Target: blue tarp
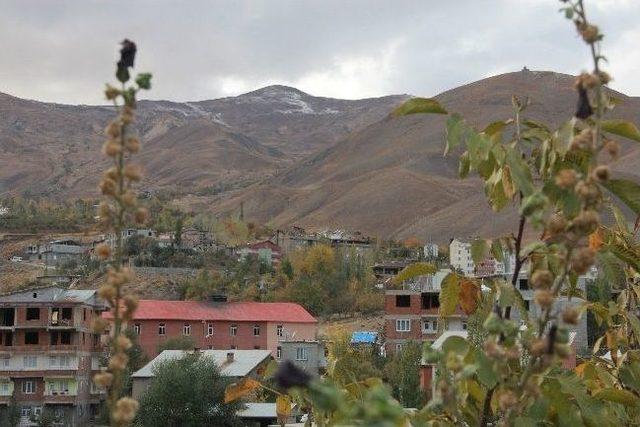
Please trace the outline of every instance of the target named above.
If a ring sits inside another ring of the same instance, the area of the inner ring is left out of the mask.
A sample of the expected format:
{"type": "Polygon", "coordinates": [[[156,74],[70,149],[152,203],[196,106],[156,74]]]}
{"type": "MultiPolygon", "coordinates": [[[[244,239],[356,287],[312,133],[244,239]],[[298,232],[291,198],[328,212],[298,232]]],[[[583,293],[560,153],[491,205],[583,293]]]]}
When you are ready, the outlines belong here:
{"type": "Polygon", "coordinates": [[[376,344],[377,340],[378,333],[370,331],[357,331],[352,333],[351,342],[353,344],[376,344]]]}

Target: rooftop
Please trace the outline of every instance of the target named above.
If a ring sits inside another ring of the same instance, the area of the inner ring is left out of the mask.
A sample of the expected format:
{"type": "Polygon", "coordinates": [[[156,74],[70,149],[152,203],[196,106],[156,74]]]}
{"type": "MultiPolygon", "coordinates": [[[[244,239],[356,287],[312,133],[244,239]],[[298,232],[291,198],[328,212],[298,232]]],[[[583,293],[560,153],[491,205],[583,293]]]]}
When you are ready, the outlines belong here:
{"type": "Polygon", "coordinates": [[[0,296],[0,303],[84,303],[96,305],[104,305],[101,300],[97,297],[95,290],[64,289],[54,286],[50,286],[18,291],[6,294],[0,296]]]}
{"type": "MultiPolygon", "coordinates": [[[[299,304],[284,302],[241,302],[215,303],[203,301],[148,300],[140,300],[134,316],[135,320],[192,320],[196,321],[205,320],[236,321],[256,321],[302,323],[317,323],[316,319],[299,304]]],[[[111,313],[105,311],[104,316],[111,319],[111,313]]]]}
{"type": "MultiPolygon", "coordinates": [[[[204,357],[211,358],[220,369],[221,375],[225,377],[245,377],[264,361],[271,358],[271,350],[203,350],[199,353],[204,357]],[[233,361],[229,362],[227,359],[227,353],[233,353],[233,361]]],[[[153,369],[161,363],[166,361],[179,359],[193,352],[184,350],[165,350],[157,356],[143,367],[132,375],[133,378],[148,378],[156,376],[153,369]]]]}

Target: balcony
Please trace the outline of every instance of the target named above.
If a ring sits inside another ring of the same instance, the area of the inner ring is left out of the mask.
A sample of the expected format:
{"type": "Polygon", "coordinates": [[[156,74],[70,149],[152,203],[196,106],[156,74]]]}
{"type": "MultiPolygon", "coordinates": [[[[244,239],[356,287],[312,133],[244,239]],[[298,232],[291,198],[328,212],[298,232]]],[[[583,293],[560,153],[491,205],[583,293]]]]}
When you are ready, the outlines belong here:
{"type": "Polygon", "coordinates": [[[61,352],[70,353],[75,352],[79,350],[79,346],[74,344],[68,345],[60,345],[38,344],[31,345],[20,345],[4,346],[0,346],[0,352],[18,353],[25,352],[61,352]]]}
{"type": "Polygon", "coordinates": [[[43,396],[43,400],[45,404],[75,404],[77,396],[68,392],[48,392],[43,396]]]}

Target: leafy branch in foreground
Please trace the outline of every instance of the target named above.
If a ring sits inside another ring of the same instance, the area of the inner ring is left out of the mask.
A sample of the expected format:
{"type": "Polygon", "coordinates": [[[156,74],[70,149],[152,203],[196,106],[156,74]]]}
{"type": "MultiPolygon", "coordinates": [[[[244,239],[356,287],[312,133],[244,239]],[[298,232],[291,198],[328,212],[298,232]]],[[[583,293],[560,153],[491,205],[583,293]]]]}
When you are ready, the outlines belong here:
{"type": "MultiPolygon", "coordinates": [[[[116,76],[120,83],[120,89],[107,84],[104,96],[112,102],[119,115],[109,123],[105,131],[107,139],[103,147],[103,153],[112,160],[112,167],[106,171],[100,184],[100,189],[105,198],[100,207],[100,220],[106,230],[111,232],[113,245],[103,244],[96,249],[97,254],[109,263],[106,282],[97,293],[109,304],[113,318],[109,336],[110,356],[107,371],[98,374],[93,378],[96,384],[108,389],[107,404],[110,411],[111,426],[122,426],[130,424],[135,417],[138,407],[138,402],[131,398],[122,396],[124,375],[128,361],[127,351],[133,344],[125,334],[126,324],[131,320],[138,303],[136,298],[124,293],[123,286],[133,280],[133,272],[124,266],[124,245],[122,231],[129,224],[134,223],[143,224],[147,219],[147,211],[143,208],[139,208],[133,187],[142,177],[140,166],[131,163],[131,157],[140,150],[140,141],[133,128],[136,96],[139,91],[150,89],[151,74],[143,73],[136,75],[135,84],[126,85],[130,78],[130,70],[134,65],[136,44],[126,39],[122,42],[121,56],[117,65],[116,76]]],[[[100,318],[94,324],[94,330],[98,333],[103,333],[108,325],[100,318]]]]}
{"type": "Polygon", "coordinates": [[[592,57],[594,70],[580,74],[574,82],[578,100],[574,117],[555,130],[526,117],[529,101],[512,98],[513,116],[490,124],[481,130],[473,129],[459,114],[450,114],[434,99],[414,98],[392,112],[391,117],[422,113],[448,114],[445,155],[461,151],[459,166],[461,179],[476,173],[483,182],[486,198],[495,212],[513,206],[519,215],[513,234],[475,241],[471,248],[476,262],[491,257],[502,261],[505,253],[513,254],[516,266],[510,277],[481,281],[452,273],[442,281],[440,314],[447,317],[459,308],[473,316],[477,325],[476,338],[448,337],[439,350],[425,344],[422,360],[436,367],[435,394],[425,407],[409,415],[377,379],[342,382],[329,375],[322,380],[295,384],[290,393],[294,400],[311,406],[316,424],[445,426],[636,425],[640,415],[640,321],[637,316],[640,298],[640,246],[637,242],[638,219],[633,230],[607,193],[611,194],[640,216],[640,187],[636,182],[611,178],[611,170],[602,160],[616,158],[620,150],[616,136],[639,142],[640,134],[633,123],[605,118],[615,105],[606,88],[611,78],[602,68],[601,31],[587,19],[583,0],[563,0],[562,10],[573,22],[592,57]],[[586,310],[590,310],[606,332],[596,343],[591,356],[573,370],[562,365],[574,351],[570,344],[572,331],[586,310]],[[618,298],[607,305],[586,301],[579,283],[597,262],[605,277],[619,282],[611,285],[620,291],[618,298]],[[528,311],[517,285],[520,278],[529,278],[535,302],[528,311]],[[617,225],[605,228],[599,219],[604,208],[613,210],[617,225]],[[516,307],[520,313],[519,323],[509,318],[507,307],[516,307]],[[524,238],[527,229],[535,230],[538,237],[530,242],[524,238]],[[602,357],[606,346],[611,357],[602,357]]]}

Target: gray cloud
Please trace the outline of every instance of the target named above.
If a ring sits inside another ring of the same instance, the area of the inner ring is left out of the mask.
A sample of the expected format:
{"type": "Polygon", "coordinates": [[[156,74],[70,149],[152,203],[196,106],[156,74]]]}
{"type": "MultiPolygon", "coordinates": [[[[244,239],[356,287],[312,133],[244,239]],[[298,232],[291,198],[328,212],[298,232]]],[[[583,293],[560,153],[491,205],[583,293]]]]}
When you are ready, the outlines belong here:
{"type": "MultiPolygon", "coordinates": [[[[559,2],[552,0],[402,0],[386,1],[352,0],[171,1],[167,0],[53,1],[0,0],[0,91],[28,98],[67,103],[102,103],[100,87],[112,78],[113,64],[117,54],[117,42],[126,36],[136,41],[139,47],[137,70],[154,72],[153,99],[198,100],[234,95],[274,83],[290,84],[315,95],[356,98],[397,93],[429,95],[491,75],[524,67],[572,73],[588,68],[588,53],[569,22],[558,13],[559,2]]],[[[637,0],[591,0],[589,14],[605,33],[604,50],[608,57],[615,88],[630,95],[640,95],[640,82],[635,76],[640,66],[640,54],[636,46],[639,35],[640,5],[637,0]]]]}

